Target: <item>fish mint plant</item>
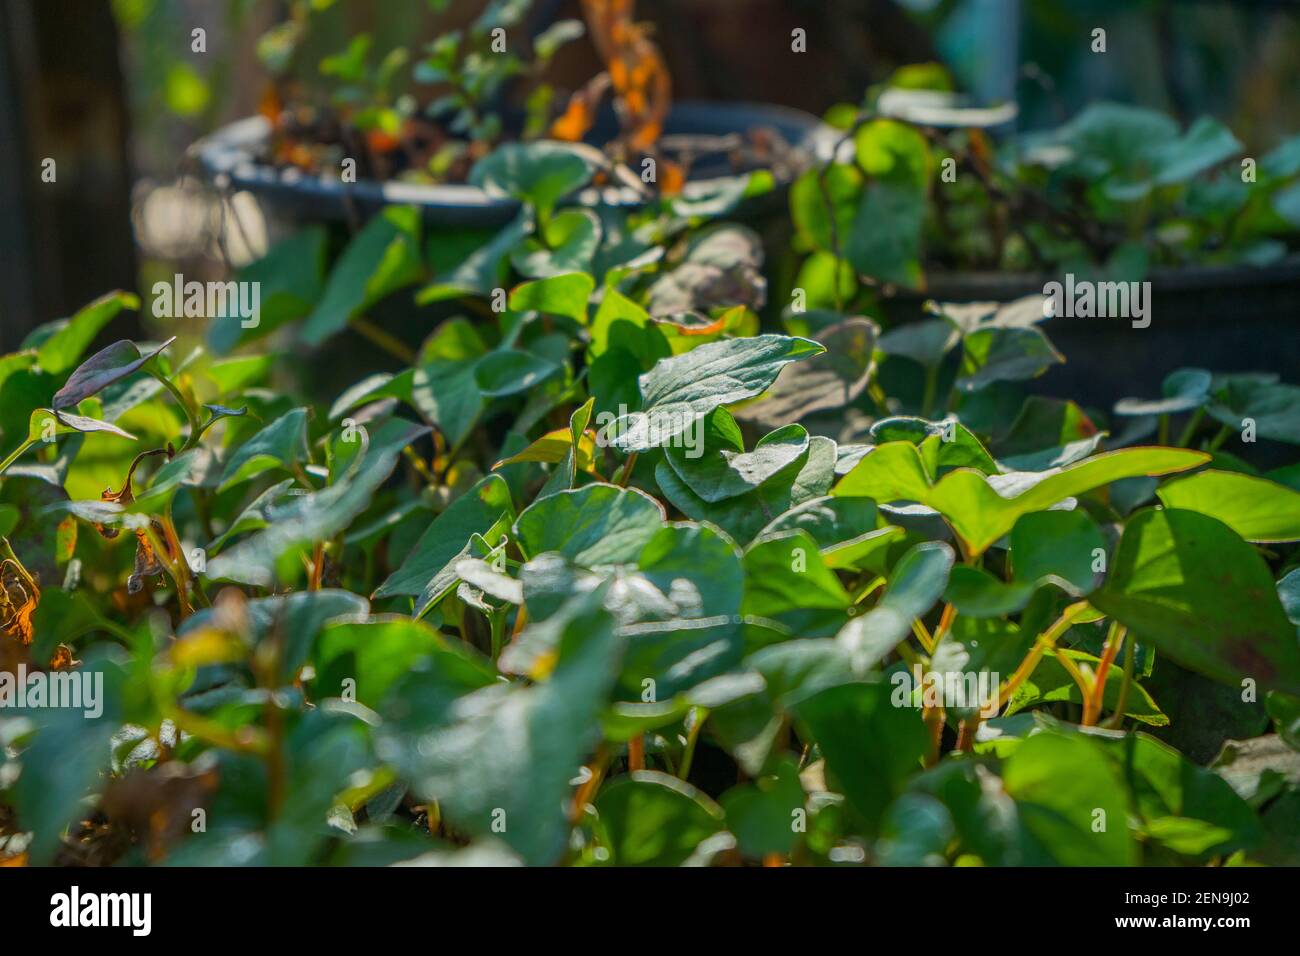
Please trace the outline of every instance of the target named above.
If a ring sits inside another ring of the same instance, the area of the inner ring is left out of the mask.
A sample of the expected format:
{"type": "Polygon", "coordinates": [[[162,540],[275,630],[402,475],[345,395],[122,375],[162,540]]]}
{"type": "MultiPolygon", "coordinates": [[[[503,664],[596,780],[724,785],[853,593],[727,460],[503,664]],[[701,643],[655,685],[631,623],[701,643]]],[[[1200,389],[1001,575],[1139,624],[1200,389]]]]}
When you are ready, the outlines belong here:
{"type": "MultiPolygon", "coordinates": [[[[4,390],[26,404],[5,410],[0,512],[5,668],[95,676],[106,688],[100,717],[5,702],[2,853],[28,863],[375,864],[431,859],[539,865],[830,864],[1137,865],[1295,862],[1294,716],[1300,695],[1300,490],[1294,468],[1250,464],[1255,438],[1297,445],[1288,383],[1188,369],[1105,415],[1025,392],[1056,361],[1040,297],[1001,305],[935,305],[927,322],[885,332],[864,316],[764,332],[753,312],[743,229],[680,223],[675,246],[635,263],[592,250],[604,271],[541,269],[505,289],[504,305],[446,319],[428,331],[403,369],[343,380],[322,400],[299,388],[291,342],[218,316],[207,333],[230,348],[120,341],[84,358],[97,330],[137,299],[118,292],[37,331],[1,364],[4,390]],[[1261,740],[1271,745],[1247,770],[1230,755],[1261,740]],[[909,356],[915,382],[882,374],[897,355],[909,356]]],[[[365,227],[388,230],[385,256],[300,288],[307,326],[380,294],[393,269],[428,276],[427,249],[402,239],[400,208],[365,227]]],[[[527,215],[558,221],[539,170],[529,170],[527,215]]],[[[492,291],[451,284],[458,302],[491,301],[492,291]]],[[[521,263],[557,253],[543,244],[520,248],[521,263]]],[[[663,230],[671,211],[643,220],[663,230]]]]}

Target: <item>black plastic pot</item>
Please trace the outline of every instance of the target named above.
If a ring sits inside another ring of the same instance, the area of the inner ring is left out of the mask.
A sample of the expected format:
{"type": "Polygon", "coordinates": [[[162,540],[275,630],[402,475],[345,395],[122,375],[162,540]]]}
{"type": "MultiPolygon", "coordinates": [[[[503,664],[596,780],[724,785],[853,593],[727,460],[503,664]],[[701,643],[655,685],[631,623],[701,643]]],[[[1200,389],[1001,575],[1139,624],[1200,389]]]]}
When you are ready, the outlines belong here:
{"type": "MultiPolygon", "coordinates": [[[[1134,328],[1128,318],[1055,318],[1041,326],[1066,359],[1066,364],[1054,367],[1033,383],[1034,391],[1109,410],[1118,399],[1130,396],[1158,397],[1163,377],[1181,367],[1203,367],[1219,372],[1263,371],[1277,373],[1284,381],[1300,382],[1300,256],[1267,267],[1219,266],[1154,271],[1150,276],[1152,301],[1148,328],[1134,328]]],[[[1031,294],[1042,294],[1045,284],[1061,277],[998,273],[934,274],[925,293],[902,292],[886,301],[886,313],[893,323],[920,318],[925,300],[956,302],[1009,301],[1031,294]]]]}
{"type": "MultiPolygon", "coordinates": [[[[520,208],[516,201],[492,197],[471,185],[430,185],[367,181],[345,184],[337,176],[313,177],[294,170],[279,170],[256,160],[269,134],[269,123],[259,116],[231,123],[195,144],[191,151],[205,175],[219,187],[252,192],[272,216],[294,222],[344,221],[357,216],[365,218],[386,205],[409,204],[420,206],[429,225],[500,227],[511,221],[520,208]]],[[[664,128],[664,136],[726,136],[763,128],[773,129],[809,158],[824,156],[833,144],[833,134],[809,113],[778,106],[736,103],[684,102],[675,104],[664,128]]],[[[784,206],[789,180],[777,182],[777,189],[752,201],[742,212],[751,216],[784,206]]],[[[575,198],[585,204],[613,202],[631,207],[639,204],[634,198],[617,196],[609,190],[589,190],[575,198]]],[[[703,182],[732,175],[724,163],[700,164],[692,169],[691,182],[703,182]]],[[[593,130],[588,143],[608,142],[616,133],[612,112],[605,113],[593,130]]]]}

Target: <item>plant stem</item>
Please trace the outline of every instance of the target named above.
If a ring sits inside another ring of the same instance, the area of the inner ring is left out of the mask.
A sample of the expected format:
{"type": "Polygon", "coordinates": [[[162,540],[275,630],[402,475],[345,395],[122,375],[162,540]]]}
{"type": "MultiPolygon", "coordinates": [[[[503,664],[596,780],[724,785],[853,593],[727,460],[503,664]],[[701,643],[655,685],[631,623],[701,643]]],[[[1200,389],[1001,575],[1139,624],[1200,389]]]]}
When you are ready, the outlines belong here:
{"type": "Polygon", "coordinates": [[[638,453],[633,450],[629,455],[621,472],[618,482],[619,486],[626,487],[630,479],[638,457],[638,453]]]}
{"type": "Polygon", "coordinates": [[[628,740],[628,767],[629,771],[636,771],[645,769],[644,739],[643,734],[637,734],[628,740]]]}
{"type": "Polygon", "coordinates": [[[315,486],[300,463],[296,461],[292,461],[292,471],[297,479],[308,491],[313,493],[317,490],[315,486]]]}
{"type": "Polygon", "coordinates": [[[921,418],[929,419],[937,388],[938,365],[929,365],[926,369],[921,411],[921,418]]]}
{"type": "Polygon", "coordinates": [[[189,617],[193,612],[188,595],[188,565],[171,521],[170,513],[168,512],[160,517],[165,539],[161,543],[151,527],[146,531],[159,561],[167,571],[175,583],[182,619],[189,617]]]}
{"type": "Polygon", "coordinates": [[[933,654],[936,644],[934,639],[930,634],[923,623],[918,619],[914,619],[912,623],[912,630],[928,654],[933,654]]]}
{"type": "Polygon", "coordinates": [[[1092,692],[1085,700],[1084,713],[1082,722],[1084,726],[1093,726],[1100,715],[1104,699],[1104,693],[1109,671],[1125,638],[1126,629],[1116,621],[1112,621],[1094,681],[1092,692]]]}
{"type": "Polygon", "coordinates": [[[860,604],[868,597],[881,588],[888,582],[884,576],[877,576],[868,584],[854,600],[855,605],[860,604]]]}
{"type": "Polygon", "coordinates": [[[689,730],[681,764],[678,775],[683,781],[687,780],[692,764],[697,742],[703,724],[707,718],[709,712],[705,707],[693,707],[690,713],[692,724],[689,730]]]}
{"type": "Polygon", "coordinates": [[[922,657],[916,653],[905,640],[896,646],[896,651],[906,664],[910,666],[923,665],[922,657]]]}
{"type": "Polygon", "coordinates": [[[1088,701],[1093,689],[1093,682],[1088,680],[1075,662],[1061,649],[1053,647],[1053,652],[1057,660],[1071,677],[1079,688],[1083,705],[1083,714],[1087,714],[1088,701]]]}
{"type": "Polygon", "coordinates": [[[925,765],[932,766],[938,762],[940,756],[943,730],[945,722],[945,710],[941,707],[923,708],[923,720],[930,732],[931,737],[930,746],[925,765]]]}
{"type": "Polygon", "coordinates": [[[1204,408],[1199,408],[1194,411],[1180,435],[1178,441],[1178,447],[1189,447],[1197,429],[1204,417],[1204,408]]]}
{"type": "Polygon", "coordinates": [[[586,805],[592,801],[603,777],[610,759],[610,751],[608,745],[602,743],[595,756],[587,768],[591,774],[579,788],[575,795],[570,814],[570,822],[576,824],[580,821],[586,805]]]}
{"type": "Polygon", "coordinates": [[[946,602],[939,621],[933,634],[934,643],[936,647],[950,630],[957,613],[954,605],[946,602]]]}
{"type": "Polygon", "coordinates": [[[958,735],[955,749],[964,752],[970,752],[981,720],[980,716],[976,714],[959,722],[958,735]]]}
{"type": "Polygon", "coordinates": [[[1214,452],[1218,450],[1232,433],[1232,429],[1228,425],[1223,425],[1211,441],[1206,450],[1210,452],[1214,452]]]}
{"type": "Polygon", "coordinates": [[[491,634],[491,659],[494,665],[498,662],[504,642],[504,634],[506,619],[506,610],[498,610],[491,613],[489,619],[491,634]]]}
{"type": "Polygon", "coordinates": [[[1116,708],[1107,726],[1113,729],[1118,729],[1122,727],[1134,674],[1136,647],[1136,640],[1129,640],[1125,649],[1124,677],[1116,704],[1116,708]]]}
{"type": "Polygon", "coordinates": [[[1075,619],[1090,610],[1087,601],[1079,601],[1067,607],[1056,621],[1039,636],[1034,646],[1013,675],[1003,687],[999,695],[999,707],[1004,706],[1018,687],[1031,675],[1047,649],[1054,647],[1057,639],[1067,631],[1075,619]]]}
{"type": "Polygon", "coordinates": [[[0,475],[30,448],[36,443],[30,437],[21,444],[2,462],[0,462],[0,475]]]}
{"type": "Polygon", "coordinates": [[[313,553],[312,570],[308,584],[308,591],[320,591],[324,567],[324,543],[319,541],[314,544],[313,553]]]}
{"type": "Polygon", "coordinates": [[[407,365],[414,365],[417,361],[417,354],[402,341],[363,317],[357,317],[350,320],[349,326],[377,347],[407,365]]]}
{"type": "Polygon", "coordinates": [[[514,625],[512,631],[512,639],[517,638],[527,624],[528,618],[526,606],[521,606],[517,612],[514,625]]]}
{"type": "Polygon", "coordinates": [[[202,434],[202,427],[197,415],[186,398],[170,379],[158,371],[150,362],[149,373],[167,389],[180,406],[187,419],[189,427],[189,434],[181,449],[182,452],[194,447],[198,442],[202,434]]]}
{"type": "Polygon", "coordinates": [[[1159,416],[1158,433],[1157,440],[1159,445],[1164,446],[1169,446],[1170,424],[1170,417],[1167,413],[1159,416]]]}

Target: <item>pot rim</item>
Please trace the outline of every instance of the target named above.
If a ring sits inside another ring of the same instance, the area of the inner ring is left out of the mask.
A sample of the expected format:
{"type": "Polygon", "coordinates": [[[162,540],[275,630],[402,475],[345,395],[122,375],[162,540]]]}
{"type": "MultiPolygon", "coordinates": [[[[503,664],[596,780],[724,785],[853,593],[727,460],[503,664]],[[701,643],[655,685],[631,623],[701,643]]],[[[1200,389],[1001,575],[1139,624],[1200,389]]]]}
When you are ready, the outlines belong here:
{"type": "MultiPolygon", "coordinates": [[[[470,184],[424,184],[395,181],[360,180],[349,184],[329,175],[312,175],[293,168],[279,169],[255,159],[252,152],[270,136],[269,122],[259,115],[231,122],[193,143],[188,152],[205,176],[219,187],[251,192],[261,197],[306,205],[316,213],[339,219],[354,206],[416,205],[429,213],[467,222],[509,222],[521,207],[517,200],[495,197],[470,184]]],[[[676,103],[665,125],[665,136],[711,129],[712,135],[724,135],[763,125],[775,126],[795,148],[807,154],[801,172],[830,154],[836,133],[809,112],[772,104],[697,100],[676,103]]],[[[645,201],[630,190],[588,188],[575,196],[581,206],[601,204],[637,208],[645,201]]],[[[688,181],[688,185],[718,182],[728,177],[711,176],[688,181]]],[[[777,188],[788,186],[793,177],[778,177],[777,188]]]]}

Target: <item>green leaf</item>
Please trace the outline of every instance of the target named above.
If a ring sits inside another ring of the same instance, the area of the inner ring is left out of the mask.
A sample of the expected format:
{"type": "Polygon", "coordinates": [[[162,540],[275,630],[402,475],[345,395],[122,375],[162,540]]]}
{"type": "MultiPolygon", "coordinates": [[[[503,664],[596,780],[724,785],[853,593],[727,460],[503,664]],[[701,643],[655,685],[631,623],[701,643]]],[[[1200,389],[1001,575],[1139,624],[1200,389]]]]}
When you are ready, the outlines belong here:
{"type": "Polygon", "coordinates": [[[596,482],[576,490],[564,490],[540,499],[528,507],[514,524],[515,540],[526,555],[530,557],[555,551],[578,564],[591,567],[602,565],[634,562],[644,547],[663,525],[666,516],[660,505],[644,492],[596,482]]]}
{"type": "Polygon", "coordinates": [[[687,860],[702,841],[723,829],[724,813],[708,796],[675,777],[655,771],[635,771],[610,783],[602,789],[596,801],[601,827],[607,837],[615,864],[625,866],[678,866],[687,860]]]}
{"type": "Polygon", "coordinates": [[[288,470],[308,458],[307,432],[307,408],[295,408],[268,425],[235,450],[226,461],[218,490],[223,491],[277,467],[288,470]]]}
{"type": "Polygon", "coordinates": [[[946,355],[962,338],[962,333],[944,319],[932,319],[901,325],[886,332],[880,338],[879,349],[886,354],[906,357],[928,369],[937,367],[946,355]]]}
{"type": "Polygon", "coordinates": [[[511,251],[511,261],[517,271],[530,278],[545,279],[572,273],[592,272],[593,259],[600,245],[601,233],[600,218],[590,209],[573,209],[560,212],[542,225],[539,238],[529,237],[511,251]]]}
{"type": "Polygon", "coordinates": [[[756,542],[746,550],[744,560],[746,583],[743,613],[782,622],[792,633],[807,637],[826,636],[838,627],[852,601],[834,573],[827,567],[814,540],[803,530],[793,530],[756,542]]]}
{"type": "Polygon", "coordinates": [[[676,473],[697,496],[706,502],[713,503],[752,491],[805,454],[809,444],[808,432],[800,425],[789,425],[772,432],[760,440],[749,453],[728,449],[691,450],[672,446],[665,449],[665,457],[676,473]]]}
{"type": "Polygon", "coordinates": [[[864,537],[885,529],[877,529],[877,511],[874,501],[864,498],[844,498],[820,497],[805,502],[779,515],[763,528],[758,537],[763,538],[789,530],[802,529],[812,537],[824,556],[829,556],[864,537]]]}
{"type": "Polygon", "coordinates": [[[670,465],[662,461],[655,467],[655,479],[664,497],[690,518],[716,524],[739,542],[746,544],[755,539],[764,526],[798,505],[827,494],[833,481],[836,455],[835,442],[816,435],[810,439],[807,452],[767,480],[755,490],[711,504],[698,497],[679,477],[670,465]]]}
{"type": "Polygon", "coordinates": [[[995,450],[1003,471],[1048,471],[1074,463],[1093,454],[1105,436],[1077,404],[1071,402],[1030,396],[1025,400],[1008,433],[997,441],[995,450]]]}
{"type": "Polygon", "coordinates": [[[799,778],[797,765],[786,758],[778,763],[774,773],[760,777],[752,783],[742,784],[724,793],[719,800],[726,814],[727,827],[735,836],[741,852],[747,857],[760,860],[771,854],[789,855],[797,838],[795,827],[797,812],[805,809],[805,794],[799,778]]]}
{"type": "Polygon", "coordinates": [[[854,683],[828,688],[796,705],[795,717],[807,726],[809,737],[818,744],[826,763],[828,780],[844,794],[861,819],[866,834],[875,835],[888,806],[903,790],[908,778],[920,771],[921,761],[929,747],[929,736],[918,709],[893,706],[891,687],[886,683],[854,683]]]}
{"type": "Polygon", "coordinates": [[[827,349],[824,353],[784,368],[775,383],[761,399],[738,410],[740,417],[776,427],[789,422],[799,422],[806,416],[841,408],[853,402],[866,390],[873,367],[873,352],[880,330],[874,322],[864,318],[850,318],[827,327],[816,333],[816,340],[827,349]]]}
{"type": "Polygon", "coordinates": [[[566,612],[556,666],[547,679],[531,686],[496,683],[456,699],[441,698],[431,722],[425,722],[397,752],[381,746],[380,754],[395,757],[416,794],[423,799],[436,799],[445,818],[459,830],[473,836],[498,836],[531,865],[557,864],[569,841],[568,805],[572,796],[571,780],[600,737],[599,717],[605,706],[624,644],[615,634],[612,619],[600,606],[604,595],[599,591],[576,599],[566,612]]]}
{"type": "Polygon", "coordinates": [[[1036,733],[1019,745],[1004,764],[1003,787],[1015,801],[1024,835],[1050,863],[1068,866],[1126,866],[1138,864],[1138,848],[1127,825],[1128,810],[1123,780],[1099,745],[1079,735],[1036,733]]]}
{"type": "MultiPolygon", "coordinates": [[[[1100,659],[1094,655],[1075,650],[1056,648],[1041,660],[1031,676],[1023,683],[1009,701],[1004,715],[1011,716],[1039,703],[1054,703],[1067,701],[1081,707],[1083,703],[1082,693],[1071,673],[1062,662],[1062,658],[1068,659],[1077,668],[1085,664],[1096,674],[1100,659]]],[[[1125,716],[1154,727],[1165,727],[1171,722],[1142,684],[1135,682],[1130,687],[1124,710],[1125,716]]],[[[1103,698],[1103,710],[1112,713],[1118,708],[1124,679],[1121,667],[1110,667],[1107,672],[1103,698]]],[[[1014,668],[1017,662],[1010,661],[1007,667],[1014,668]]]]}
{"type": "Polygon", "coordinates": [[[920,251],[922,227],[926,212],[933,161],[928,143],[919,131],[906,124],[881,118],[866,124],[855,135],[857,163],[868,174],[851,231],[847,234],[845,254],[858,273],[909,287],[921,285],[920,251]]]}
{"type": "Polygon", "coordinates": [[[581,146],[548,141],[538,141],[529,143],[507,143],[500,145],[474,166],[470,176],[470,183],[483,189],[491,196],[516,199],[534,206],[542,219],[546,219],[559,201],[587,184],[599,166],[599,160],[592,150],[581,146]]]}
{"type": "Polygon", "coordinates": [[[1132,416],[1176,414],[1194,410],[1203,406],[1209,399],[1213,377],[1210,372],[1200,369],[1189,368],[1178,370],[1166,377],[1162,385],[1163,399],[1150,401],[1133,398],[1124,399],[1117,403],[1114,410],[1117,415],[1132,416]]]}
{"type": "Polygon", "coordinates": [[[317,304],[299,332],[302,340],[311,345],[318,345],[345,328],[351,320],[385,297],[419,280],[425,273],[420,247],[420,211],[414,206],[392,206],[376,216],[354,237],[336,263],[317,304]]]}
{"type": "Polygon", "coordinates": [[[100,297],[82,308],[39,346],[36,357],[37,363],[44,371],[58,376],[72,368],[99,332],[123,309],[138,309],[140,305],[138,296],[118,290],[100,297]]]}
{"type": "Polygon", "coordinates": [[[1047,583],[1055,584],[1075,598],[1089,593],[1100,584],[1100,571],[1093,570],[1105,553],[1104,541],[1099,530],[1084,511],[1037,511],[1020,517],[1011,534],[1011,556],[1015,571],[1014,581],[1002,582],[982,569],[966,566],[955,567],[945,598],[961,613],[981,617],[996,617],[1022,610],[1038,588],[1047,583]]]}
{"type": "MultiPolygon", "coordinates": [[[[52,411],[45,409],[36,409],[29,420],[28,439],[33,442],[41,441],[61,435],[77,433],[106,432],[132,440],[136,437],[115,425],[89,415],[73,414],[66,411],[52,411]]],[[[87,399],[79,406],[79,410],[102,412],[97,399],[87,399]]]]}
{"type": "Polygon", "coordinates": [[[533,229],[532,218],[527,210],[521,210],[518,216],[499,231],[488,242],[479,242],[476,237],[464,250],[464,258],[457,265],[441,266],[438,253],[444,252],[445,239],[432,244],[431,255],[435,266],[445,268],[433,282],[418,291],[415,298],[418,306],[467,295],[490,296],[496,288],[503,287],[506,258],[533,229]]]}
{"type": "Polygon", "coordinates": [[[310,546],[313,542],[327,540],[346,528],[370,503],[375,492],[386,480],[396,466],[402,448],[428,432],[428,428],[391,418],[370,436],[368,450],[356,458],[352,469],[327,488],[295,498],[287,504],[269,509],[266,527],[226,550],[208,563],[208,576],[214,579],[227,579],[264,587],[275,583],[280,558],[293,551],[310,546]]]}
{"type": "Polygon", "coordinates": [[[550,60],[560,48],[566,44],[583,36],[585,32],[585,25],[581,20],[567,19],[557,21],[544,29],[533,38],[533,47],[538,57],[544,61],[550,60]]]}
{"type": "Polygon", "coordinates": [[[872,441],[877,445],[898,441],[907,441],[917,446],[928,474],[941,478],[948,472],[963,467],[972,468],[986,475],[995,475],[1000,472],[997,464],[975,435],[961,423],[953,419],[931,422],[921,418],[895,417],[880,420],[873,424],[869,433],[872,441]]]}
{"type": "Polygon", "coordinates": [[[1197,766],[1170,747],[1145,734],[1137,733],[1104,743],[1125,775],[1143,826],[1154,839],[1177,852],[1200,858],[1223,855],[1255,845],[1263,835],[1261,826],[1250,806],[1214,771],[1197,766]],[[1199,822],[1212,828],[1169,825],[1172,820],[1199,822]]]}
{"type": "Polygon", "coordinates": [[[257,315],[251,318],[240,315],[234,307],[233,296],[226,297],[230,307],[226,314],[214,316],[208,326],[207,341],[209,348],[218,355],[228,354],[240,346],[265,337],[283,326],[306,317],[320,298],[324,287],[328,246],[326,229],[316,226],[297,230],[271,247],[265,256],[239,270],[238,282],[249,284],[256,283],[259,290],[257,315]]]}
{"type": "MultiPolygon", "coordinates": [[[[245,606],[247,636],[252,639],[260,639],[275,633],[282,635],[283,642],[278,663],[279,680],[292,681],[311,656],[318,636],[326,625],[334,621],[363,621],[368,617],[369,605],[365,598],[346,590],[326,589],[314,591],[304,591],[250,600],[245,606]]],[[[202,609],[188,618],[178,630],[178,637],[202,632],[206,628],[219,625],[220,615],[212,609],[202,609]]]]}
{"type": "Polygon", "coordinates": [[[1242,430],[1252,423],[1257,437],[1300,445],[1300,387],[1241,375],[1216,389],[1208,410],[1214,419],[1234,430],[1242,430]]]}
{"type": "Polygon", "coordinates": [[[1017,581],[1003,582],[983,569],[965,565],[954,567],[944,598],[961,614],[976,618],[995,618],[1018,612],[1028,604],[1037,588],[1033,582],[1017,581]]]}
{"type": "MultiPolygon", "coordinates": [[[[504,517],[513,518],[513,508],[508,487],[500,475],[488,475],[458,498],[427,527],[398,569],[392,573],[374,593],[374,599],[398,595],[424,595],[423,604],[443,594],[455,580],[453,575],[433,594],[429,593],[430,585],[447,575],[459,559],[468,556],[469,538],[475,534],[486,535],[493,526],[504,517]]],[[[418,614],[424,607],[417,607],[418,614]]]]}
{"type": "Polygon", "coordinates": [[[1062,364],[1065,360],[1040,329],[1031,326],[1018,328],[980,328],[965,336],[960,370],[956,385],[965,392],[972,392],[999,381],[1021,381],[1036,377],[1055,364],[1062,364]]]}
{"type": "Polygon", "coordinates": [[[488,661],[466,646],[449,640],[425,623],[407,618],[382,618],[359,621],[337,620],[316,628],[312,635],[318,647],[316,658],[319,662],[315,684],[316,692],[330,698],[344,693],[343,680],[350,678],[358,701],[374,709],[382,705],[399,706],[389,695],[409,672],[425,669],[436,669],[450,673],[468,689],[487,686],[496,681],[496,674],[488,661]]]}
{"type": "Polygon", "coordinates": [[[642,307],[611,287],[604,290],[602,300],[591,325],[590,358],[598,358],[611,349],[622,349],[632,354],[642,369],[650,369],[659,359],[668,357],[671,353],[660,331],[652,322],[650,315],[642,307]]]}
{"type": "MultiPolygon", "coordinates": [[[[1036,635],[1032,621],[1026,621],[1025,627],[999,617],[979,618],[959,612],[953,620],[950,630],[943,636],[930,659],[928,673],[945,683],[938,686],[959,688],[964,699],[945,702],[949,719],[960,720],[979,713],[986,719],[996,715],[999,688],[1004,677],[1014,673],[1034,644],[1036,635]]],[[[1052,658],[1044,658],[1035,670],[1034,677],[1049,663],[1056,664],[1052,658]]],[[[953,574],[953,579],[964,566],[957,566],[953,574]]],[[[1119,667],[1110,671],[1122,678],[1119,667]]],[[[1073,681],[1065,674],[1066,681],[1073,687],[1073,681]]],[[[892,679],[900,679],[896,671],[892,679]]],[[[1048,684],[1049,689],[1058,685],[1048,684]]]]}
{"type": "Polygon", "coordinates": [[[806,247],[831,251],[833,233],[831,225],[832,217],[839,237],[850,235],[865,179],[858,167],[836,163],[825,170],[824,180],[819,175],[822,170],[814,169],[802,175],[791,187],[791,216],[800,241],[806,247]],[[829,204],[831,215],[826,212],[829,204]]]}
{"type": "Polygon", "coordinates": [[[776,335],[761,335],[752,338],[734,339],[705,344],[683,355],[661,360],[638,380],[643,401],[642,411],[620,420],[610,444],[622,451],[641,451],[670,443],[690,427],[694,419],[718,408],[756,396],[771,386],[785,365],[824,352],[823,346],[806,339],[776,335]]]}
{"type": "Polygon", "coordinates": [[[923,794],[908,792],[899,797],[889,808],[881,828],[881,836],[876,845],[875,856],[880,866],[933,866],[945,864],[947,848],[955,833],[955,826],[949,810],[941,801],[923,794]]]}
{"type": "Polygon", "coordinates": [[[1295,568],[1277,582],[1277,589],[1280,600],[1291,622],[1296,625],[1298,631],[1300,631],[1300,568],[1295,568]]]}
{"type": "Polygon", "coordinates": [[[31,708],[25,713],[15,708],[11,714],[27,716],[35,723],[35,737],[22,753],[22,772],[12,787],[13,806],[33,835],[27,850],[34,864],[51,865],[62,843],[63,830],[75,821],[85,795],[98,787],[101,777],[108,769],[111,738],[120,725],[124,675],[119,667],[107,660],[88,661],[79,671],[87,685],[96,682],[100,713],[94,713],[94,708],[56,707],[31,708]]]}
{"type": "Polygon", "coordinates": [[[1129,627],[1140,638],[1151,640],[1160,651],[1186,667],[1233,685],[1249,677],[1263,688],[1274,688],[1293,694],[1300,692],[1300,651],[1295,630],[1278,599],[1270,571],[1262,558],[1228,527],[1216,519],[1190,511],[1149,509],[1130,518],[1110,567],[1105,587],[1091,596],[1089,601],[1099,610],[1129,627]]]}
{"type": "Polygon", "coordinates": [[[577,272],[521,284],[510,294],[509,309],[517,312],[532,311],[569,317],[585,326],[587,319],[587,303],[595,287],[595,280],[586,273],[577,272]]]}
{"type": "Polygon", "coordinates": [[[274,485],[259,494],[207,548],[209,556],[216,554],[232,538],[247,531],[257,530],[266,527],[272,506],[278,503],[295,483],[295,479],[289,478],[274,485]]]}
{"type": "Polygon", "coordinates": [[[87,635],[112,626],[96,606],[90,594],[84,589],[69,591],[59,588],[43,588],[33,617],[34,639],[31,647],[33,656],[49,660],[59,643],[72,643],[87,635]]]}
{"type": "Polygon", "coordinates": [[[458,447],[473,430],[487,403],[479,388],[476,373],[478,360],[464,361],[440,361],[431,362],[415,369],[412,378],[411,396],[414,406],[426,419],[434,423],[442,433],[451,447],[458,447]]]}
{"type": "Polygon", "coordinates": [[[913,501],[935,509],[950,523],[971,556],[979,555],[1010,531],[1022,515],[1051,508],[1065,500],[1123,478],[1166,474],[1191,468],[1208,461],[1206,454],[1189,450],[1139,447],[1109,452],[1049,472],[1012,474],[987,477],[969,469],[954,470],[933,484],[914,445],[897,441],[877,447],[836,484],[833,494],[869,497],[879,502],[913,501]]]}
{"type": "Polygon", "coordinates": [[[76,405],[112,384],[125,378],[142,368],[148,361],[163,351],[175,340],[173,336],[153,350],[142,354],[133,341],[119,340],[94,355],[79,366],[69,377],[63,386],[53,396],[51,407],[57,412],[76,405]]]}
{"type": "Polygon", "coordinates": [[[943,542],[925,542],[914,546],[902,557],[890,575],[888,587],[878,604],[864,615],[850,620],[835,638],[848,656],[856,673],[863,674],[874,667],[912,631],[912,623],[926,614],[944,593],[955,558],[952,548],[943,542]]]}
{"type": "Polygon", "coordinates": [[[1157,187],[1185,182],[1240,152],[1243,146],[1227,127],[1212,117],[1204,116],[1197,119],[1177,141],[1166,144],[1156,153],[1155,162],[1157,169],[1153,181],[1157,187]]]}
{"type": "Polygon", "coordinates": [[[948,810],[953,824],[956,828],[961,852],[973,854],[986,866],[1009,866],[1023,862],[1018,820],[1015,805],[1000,787],[988,787],[981,767],[969,761],[947,761],[939,764],[913,779],[909,786],[909,793],[923,793],[938,799],[948,810]]]}
{"type": "Polygon", "coordinates": [[[1156,492],[1166,507],[1197,512],[1218,519],[1248,541],[1266,543],[1300,540],[1300,492],[1266,479],[1244,474],[1211,469],[1166,483],[1156,492]]]}
{"type": "Polygon", "coordinates": [[[505,349],[491,353],[480,360],[474,367],[474,379],[478,389],[484,396],[492,398],[515,395],[532,390],[537,385],[555,375],[562,368],[559,364],[529,352],[505,349]]]}

